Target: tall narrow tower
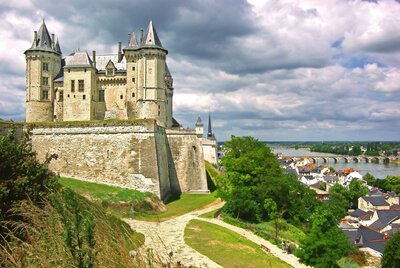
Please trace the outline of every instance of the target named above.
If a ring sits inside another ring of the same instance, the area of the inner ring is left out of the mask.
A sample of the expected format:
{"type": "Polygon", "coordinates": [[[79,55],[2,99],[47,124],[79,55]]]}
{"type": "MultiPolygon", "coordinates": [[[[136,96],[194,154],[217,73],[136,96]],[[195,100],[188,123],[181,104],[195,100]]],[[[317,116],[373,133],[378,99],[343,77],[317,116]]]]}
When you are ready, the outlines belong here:
{"type": "Polygon", "coordinates": [[[209,139],[215,139],[215,137],[213,133],[212,134],[211,120],[211,116],[209,112],[208,128],[207,137],[209,139]]]}
{"type": "Polygon", "coordinates": [[[128,34],[128,47],[124,48],[124,53],[127,60],[127,88],[129,97],[128,106],[137,107],[136,111],[128,112],[128,114],[136,114],[136,118],[153,118],[157,120],[158,125],[165,127],[172,127],[172,97],[173,91],[172,82],[172,78],[166,66],[166,56],[168,52],[162,45],[160,41],[152,21],[150,21],[146,32],[140,31],[139,41],[135,35],[128,34]]]}
{"type": "Polygon", "coordinates": [[[38,32],[34,31],[33,45],[27,50],[24,53],[26,57],[26,122],[36,122],[53,121],[54,111],[54,104],[55,92],[53,83],[55,78],[60,71],[61,67],[61,61],[62,55],[58,41],[55,40],[54,34],[50,35],[45,24],[44,20],[38,32]]]}

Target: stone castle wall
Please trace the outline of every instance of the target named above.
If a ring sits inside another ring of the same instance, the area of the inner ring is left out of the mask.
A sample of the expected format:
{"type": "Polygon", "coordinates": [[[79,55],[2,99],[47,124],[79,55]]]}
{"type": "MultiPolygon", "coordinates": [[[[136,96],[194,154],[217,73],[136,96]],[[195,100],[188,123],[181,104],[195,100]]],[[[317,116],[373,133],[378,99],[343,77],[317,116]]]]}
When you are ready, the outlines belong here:
{"type": "Polygon", "coordinates": [[[150,119],[146,120],[134,120],[114,122],[82,122],[39,124],[30,125],[33,149],[37,152],[39,161],[43,161],[52,154],[57,155],[57,159],[53,159],[49,164],[49,168],[62,176],[75,178],[88,181],[108,184],[152,192],[164,200],[174,193],[204,193],[208,192],[201,146],[200,141],[192,132],[179,130],[172,132],[156,125],[155,120],[150,119]]]}
{"type": "Polygon", "coordinates": [[[208,193],[207,182],[205,172],[205,168],[201,140],[196,135],[195,131],[191,130],[183,130],[167,129],[167,134],[169,146],[171,149],[171,153],[176,171],[178,184],[179,182],[180,191],[184,193],[208,193]]]}

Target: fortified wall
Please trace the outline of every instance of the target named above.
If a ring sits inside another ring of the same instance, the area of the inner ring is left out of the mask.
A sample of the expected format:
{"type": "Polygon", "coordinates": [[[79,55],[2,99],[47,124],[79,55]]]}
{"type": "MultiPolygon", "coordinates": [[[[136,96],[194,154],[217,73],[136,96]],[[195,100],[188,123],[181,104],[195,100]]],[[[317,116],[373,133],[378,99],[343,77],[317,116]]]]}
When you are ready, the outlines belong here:
{"type": "Polygon", "coordinates": [[[49,163],[49,168],[61,176],[70,177],[88,181],[102,183],[151,192],[157,195],[160,199],[165,200],[172,194],[179,193],[208,193],[204,169],[204,164],[201,147],[194,132],[187,131],[181,134],[179,129],[168,135],[165,129],[157,125],[155,120],[149,119],[142,120],[112,121],[104,121],[49,123],[30,124],[31,131],[32,147],[36,151],[39,161],[43,162],[50,154],[57,157],[49,163]],[[190,164],[186,164],[189,154],[197,154],[192,156],[194,160],[190,164]]]}

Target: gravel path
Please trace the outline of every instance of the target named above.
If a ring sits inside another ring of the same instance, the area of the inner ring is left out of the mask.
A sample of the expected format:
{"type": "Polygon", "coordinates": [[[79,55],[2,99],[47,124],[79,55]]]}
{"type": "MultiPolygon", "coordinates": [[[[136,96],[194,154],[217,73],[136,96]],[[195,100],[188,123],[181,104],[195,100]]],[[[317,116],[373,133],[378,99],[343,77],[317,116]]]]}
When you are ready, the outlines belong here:
{"type": "Polygon", "coordinates": [[[172,262],[175,263],[178,261],[187,266],[192,265],[198,267],[207,267],[212,268],[221,266],[211,260],[207,257],[201,254],[190,247],[184,242],[184,230],[187,223],[199,215],[222,207],[225,203],[219,203],[204,209],[188,213],[170,220],[158,223],[159,222],[148,222],[131,219],[124,219],[133,229],[144,234],[145,236],[145,247],[153,249],[155,254],[157,254],[163,259],[168,260],[168,253],[172,251],[173,255],[172,262]]]}
{"type": "Polygon", "coordinates": [[[178,261],[185,265],[192,265],[198,267],[207,267],[212,268],[221,266],[211,260],[207,257],[201,254],[190,247],[184,242],[184,230],[187,223],[193,219],[197,219],[213,223],[219,225],[235,232],[243,236],[259,245],[263,245],[269,248],[272,254],[294,267],[308,267],[298,262],[300,261],[293,255],[283,253],[282,250],[268,241],[257,236],[251,232],[229,224],[217,219],[204,219],[197,216],[222,207],[225,203],[219,203],[203,209],[188,213],[170,220],[162,222],[148,222],[131,219],[124,219],[133,229],[145,235],[145,247],[153,249],[154,253],[159,255],[163,259],[168,259],[168,252],[173,252],[172,262],[175,263],[178,261]]]}

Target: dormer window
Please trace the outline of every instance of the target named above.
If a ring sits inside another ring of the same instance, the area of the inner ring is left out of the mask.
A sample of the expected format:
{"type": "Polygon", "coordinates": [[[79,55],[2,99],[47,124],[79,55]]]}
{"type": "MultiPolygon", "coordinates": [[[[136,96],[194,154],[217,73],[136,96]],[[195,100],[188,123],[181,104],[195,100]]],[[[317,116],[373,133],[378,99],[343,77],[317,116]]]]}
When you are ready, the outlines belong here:
{"type": "Polygon", "coordinates": [[[115,71],[116,69],[114,63],[110,60],[109,60],[105,68],[106,70],[106,76],[113,76],[115,75],[115,71]]]}
{"type": "Polygon", "coordinates": [[[107,68],[106,73],[107,71],[107,76],[114,76],[114,68],[107,68]]]}

